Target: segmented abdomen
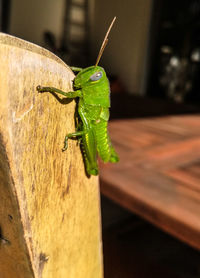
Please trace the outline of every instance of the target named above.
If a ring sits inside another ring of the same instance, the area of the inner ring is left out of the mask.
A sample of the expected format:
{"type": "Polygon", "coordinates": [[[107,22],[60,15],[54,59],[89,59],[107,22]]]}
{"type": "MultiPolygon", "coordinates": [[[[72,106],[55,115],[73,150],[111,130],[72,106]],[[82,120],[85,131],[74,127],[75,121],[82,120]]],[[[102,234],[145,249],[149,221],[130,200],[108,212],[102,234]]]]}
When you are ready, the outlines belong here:
{"type": "Polygon", "coordinates": [[[114,163],[119,161],[119,158],[112,145],[111,142],[108,132],[107,127],[107,121],[105,121],[101,119],[99,123],[96,124],[94,128],[95,132],[96,141],[97,145],[97,150],[99,155],[104,162],[112,162],[114,163]]]}

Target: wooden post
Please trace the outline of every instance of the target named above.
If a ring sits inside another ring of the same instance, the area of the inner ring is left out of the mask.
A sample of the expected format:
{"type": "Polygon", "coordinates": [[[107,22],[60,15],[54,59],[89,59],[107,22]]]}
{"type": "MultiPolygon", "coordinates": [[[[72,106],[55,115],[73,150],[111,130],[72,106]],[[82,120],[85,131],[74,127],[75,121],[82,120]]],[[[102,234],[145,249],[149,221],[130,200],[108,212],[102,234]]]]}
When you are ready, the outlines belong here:
{"type": "Polygon", "coordinates": [[[100,223],[99,194],[98,177],[86,178],[83,161],[79,146],[76,141],[70,140],[68,150],[64,152],[61,151],[66,134],[75,130],[74,121],[75,102],[64,100],[60,102],[52,95],[48,93],[39,94],[36,90],[37,84],[52,86],[65,90],[72,90],[72,80],[74,76],[72,72],[61,60],[51,53],[37,46],[19,39],[0,33],[0,59],[1,63],[0,78],[0,278],[102,278],[102,257],[100,223]]]}

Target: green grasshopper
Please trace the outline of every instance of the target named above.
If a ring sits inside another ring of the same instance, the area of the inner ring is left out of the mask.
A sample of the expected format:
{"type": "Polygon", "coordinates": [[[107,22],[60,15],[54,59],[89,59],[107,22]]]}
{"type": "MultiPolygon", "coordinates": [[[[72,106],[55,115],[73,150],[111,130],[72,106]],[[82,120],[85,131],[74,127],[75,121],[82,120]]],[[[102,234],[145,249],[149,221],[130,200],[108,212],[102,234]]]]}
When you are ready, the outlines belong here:
{"type": "Polygon", "coordinates": [[[78,123],[76,128],[76,132],[67,134],[65,138],[63,151],[67,149],[68,145],[68,139],[70,138],[79,137],[80,139],[82,152],[84,157],[86,171],[88,175],[98,175],[97,152],[102,160],[105,162],[110,162],[115,163],[119,161],[119,158],[113,147],[108,133],[107,126],[109,118],[110,96],[110,88],[108,79],[104,70],[102,67],[98,66],[99,61],[102,55],[108,40],[108,36],[116,18],[115,16],[107,32],[99,52],[95,66],[91,66],[84,69],[81,68],[71,67],[72,70],[78,72],[73,81],[74,92],[64,92],[58,89],[51,87],[36,86],[39,93],[45,92],[56,93],[63,95],[68,98],[79,98],[78,103],[78,123]]]}

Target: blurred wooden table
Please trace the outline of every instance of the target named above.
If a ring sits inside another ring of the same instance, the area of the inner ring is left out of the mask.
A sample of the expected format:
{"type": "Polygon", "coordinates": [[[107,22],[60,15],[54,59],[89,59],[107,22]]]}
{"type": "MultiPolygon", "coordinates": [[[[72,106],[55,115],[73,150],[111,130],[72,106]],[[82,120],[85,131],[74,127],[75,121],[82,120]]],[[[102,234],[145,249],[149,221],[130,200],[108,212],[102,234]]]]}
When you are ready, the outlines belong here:
{"type": "Polygon", "coordinates": [[[113,200],[122,206],[139,215],[157,226],[196,248],[200,249],[200,115],[193,116],[173,116],[143,119],[118,120],[110,123],[110,132],[113,143],[120,156],[120,162],[117,164],[107,164],[101,165],[101,191],[104,195],[113,200]]]}

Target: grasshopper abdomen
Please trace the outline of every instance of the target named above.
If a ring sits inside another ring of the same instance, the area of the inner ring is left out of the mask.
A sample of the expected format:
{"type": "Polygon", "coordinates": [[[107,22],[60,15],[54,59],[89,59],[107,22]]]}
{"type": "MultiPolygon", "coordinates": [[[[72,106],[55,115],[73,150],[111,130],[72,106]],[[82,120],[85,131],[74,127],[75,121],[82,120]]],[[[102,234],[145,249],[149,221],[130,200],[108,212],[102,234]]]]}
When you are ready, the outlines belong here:
{"type": "Polygon", "coordinates": [[[108,130],[107,128],[108,122],[102,119],[100,119],[100,121],[95,125],[94,129],[96,142],[97,146],[97,150],[100,157],[104,162],[112,162],[114,163],[119,161],[119,158],[112,145],[109,134],[108,135],[108,130]]]}

